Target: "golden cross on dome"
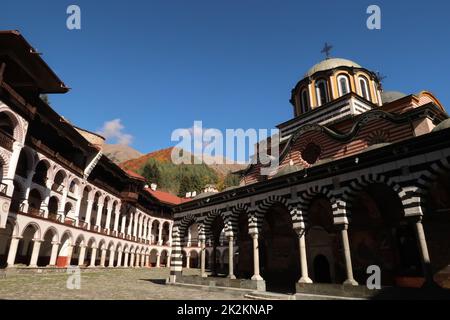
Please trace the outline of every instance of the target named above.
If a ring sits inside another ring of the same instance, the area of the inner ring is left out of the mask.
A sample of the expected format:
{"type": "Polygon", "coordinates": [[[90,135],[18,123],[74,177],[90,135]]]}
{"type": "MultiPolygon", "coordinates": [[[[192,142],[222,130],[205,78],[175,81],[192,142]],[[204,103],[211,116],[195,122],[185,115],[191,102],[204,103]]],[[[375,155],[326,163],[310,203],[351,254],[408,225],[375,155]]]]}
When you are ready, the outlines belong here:
{"type": "Polygon", "coordinates": [[[329,44],[326,41],[324,47],[321,52],[322,54],[323,52],[326,56],[326,59],[329,59],[330,58],[330,54],[331,50],[333,47],[333,46],[329,44]]]}

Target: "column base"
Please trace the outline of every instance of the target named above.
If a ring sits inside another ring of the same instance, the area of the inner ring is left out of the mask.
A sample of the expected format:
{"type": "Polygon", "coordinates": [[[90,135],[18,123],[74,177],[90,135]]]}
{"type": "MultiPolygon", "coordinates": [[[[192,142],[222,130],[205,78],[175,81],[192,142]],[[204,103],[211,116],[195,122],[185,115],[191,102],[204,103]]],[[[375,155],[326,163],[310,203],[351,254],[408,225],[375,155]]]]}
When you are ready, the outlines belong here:
{"type": "Polygon", "coordinates": [[[28,268],[38,268],[38,266],[36,265],[29,265],[28,268]]]}
{"type": "Polygon", "coordinates": [[[202,274],[201,275],[202,278],[206,278],[209,276],[205,273],[204,273],[202,274]]]}
{"type": "Polygon", "coordinates": [[[251,279],[251,280],[256,281],[264,281],[264,279],[259,275],[253,275],[251,279]]]}
{"type": "Polygon", "coordinates": [[[352,279],[348,279],[346,280],[345,280],[343,284],[346,285],[358,286],[358,282],[355,281],[357,280],[352,279]]]}
{"type": "Polygon", "coordinates": [[[236,279],[236,276],[234,275],[229,275],[228,278],[234,280],[232,279],[236,279]]]}
{"type": "Polygon", "coordinates": [[[301,277],[299,281],[298,282],[298,283],[303,284],[311,284],[314,282],[308,277],[301,277]]]}

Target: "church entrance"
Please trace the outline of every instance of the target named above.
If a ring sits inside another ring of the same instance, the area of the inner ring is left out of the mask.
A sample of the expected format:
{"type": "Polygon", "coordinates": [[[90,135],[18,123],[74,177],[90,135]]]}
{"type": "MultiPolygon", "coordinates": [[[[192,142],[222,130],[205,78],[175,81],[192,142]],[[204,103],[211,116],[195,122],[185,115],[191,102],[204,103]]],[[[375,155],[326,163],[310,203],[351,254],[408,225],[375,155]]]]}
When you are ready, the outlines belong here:
{"type": "Polygon", "coordinates": [[[296,283],[300,277],[299,254],[297,236],[293,229],[290,215],[288,210],[284,206],[276,204],[269,209],[265,214],[261,237],[260,238],[260,252],[261,274],[266,282],[266,290],[272,292],[291,293],[295,293],[295,287],[296,283]]]}

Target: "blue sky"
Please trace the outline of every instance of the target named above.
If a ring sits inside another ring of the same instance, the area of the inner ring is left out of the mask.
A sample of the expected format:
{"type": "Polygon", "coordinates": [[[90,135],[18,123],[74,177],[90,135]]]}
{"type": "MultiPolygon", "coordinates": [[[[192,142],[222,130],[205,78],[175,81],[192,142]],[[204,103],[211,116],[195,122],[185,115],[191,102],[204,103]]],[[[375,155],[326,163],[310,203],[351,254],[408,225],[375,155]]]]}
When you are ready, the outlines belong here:
{"type": "Polygon", "coordinates": [[[61,114],[77,125],[93,131],[100,130],[105,122],[118,119],[123,126],[122,133],[132,136],[131,146],[143,152],[147,152],[174,145],[170,138],[174,129],[192,127],[195,120],[202,120],[204,127],[221,129],[232,128],[270,128],[292,117],[292,108],[289,102],[290,90],[309,68],[324,58],[320,51],[325,41],[335,45],[331,56],[351,59],[371,70],[378,71],[388,76],[384,83],[385,89],[414,93],[425,89],[434,93],[446,107],[450,105],[450,83],[449,2],[443,0],[413,1],[262,1],[248,0],[120,1],[48,0],[38,1],[8,0],[2,2],[0,13],[0,29],[19,29],[34,47],[43,53],[43,57],[72,90],[66,95],[51,95],[52,106],[61,114]],[[366,8],[372,4],[380,5],[382,12],[382,29],[373,31],[366,29],[366,8]],[[66,28],[66,9],[71,4],[79,5],[82,13],[81,30],[71,31],[66,28]]]}

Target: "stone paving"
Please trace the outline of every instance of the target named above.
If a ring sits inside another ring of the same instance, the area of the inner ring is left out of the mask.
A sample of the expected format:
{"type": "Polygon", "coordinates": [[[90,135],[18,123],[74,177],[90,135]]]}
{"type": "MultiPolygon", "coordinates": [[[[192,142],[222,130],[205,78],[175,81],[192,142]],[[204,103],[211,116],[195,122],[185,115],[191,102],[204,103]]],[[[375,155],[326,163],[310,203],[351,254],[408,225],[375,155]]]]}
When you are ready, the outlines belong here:
{"type": "MultiPolygon", "coordinates": [[[[69,275],[64,273],[30,274],[8,274],[5,279],[0,278],[0,299],[52,300],[90,300],[94,299],[107,300],[164,300],[168,299],[175,300],[209,300],[213,299],[222,300],[244,299],[243,295],[224,292],[211,292],[190,288],[183,288],[176,286],[165,285],[164,283],[169,274],[169,269],[123,269],[94,271],[81,273],[81,289],[67,290],[67,282],[69,275]]],[[[197,274],[198,270],[190,270],[186,273],[197,274]]]]}

